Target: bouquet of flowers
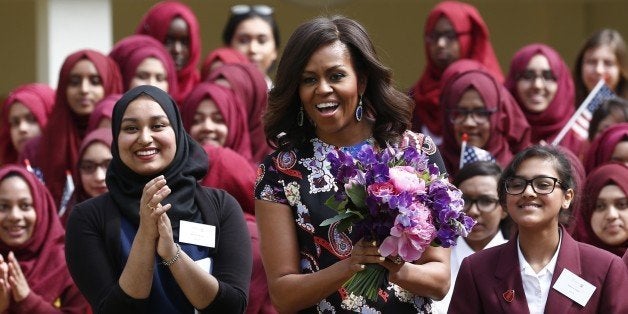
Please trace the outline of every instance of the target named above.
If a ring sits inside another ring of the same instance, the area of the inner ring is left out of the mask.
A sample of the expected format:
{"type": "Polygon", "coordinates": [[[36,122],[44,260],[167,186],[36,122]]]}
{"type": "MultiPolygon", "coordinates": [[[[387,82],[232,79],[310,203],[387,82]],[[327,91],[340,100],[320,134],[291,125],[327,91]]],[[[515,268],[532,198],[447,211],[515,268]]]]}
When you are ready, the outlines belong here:
{"type": "MultiPolygon", "coordinates": [[[[376,153],[370,145],[364,145],[355,157],[340,150],[329,153],[327,157],[331,164],[331,171],[334,175],[337,189],[334,195],[327,200],[326,205],[338,211],[337,215],[322,222],[322,226],[337,223],[338,231],[346,231],[351,228],[350,236],[354,244],[361,239],[378,242],[381,255],[398,263],[417,261],[428,246],[449,247],[455,245],[458,236],[467,236],[475,222],[462,212],[463,206],[462,193],[443,176],[436,165],[428,163],[428,158],[426,154],[412,147],[400,148],[390,146],[376,153]]],[[[357,273],[342,286],[349,292],[376,301],[380,285],[386,281],[386,269],[379,265],[368,265],[365,269],[357,273]]]]}

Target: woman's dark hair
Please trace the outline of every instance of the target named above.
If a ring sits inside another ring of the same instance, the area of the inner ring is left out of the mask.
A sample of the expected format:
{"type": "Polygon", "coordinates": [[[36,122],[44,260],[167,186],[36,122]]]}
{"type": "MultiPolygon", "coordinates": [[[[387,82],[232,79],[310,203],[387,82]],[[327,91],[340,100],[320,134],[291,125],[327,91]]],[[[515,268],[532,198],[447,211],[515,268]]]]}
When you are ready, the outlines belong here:
{"type": "Polygon", "coordinates": [[[591,35],[581,48],[576,58],[575,68],[573,74],[576,92],[576,102],[575,106],[578,107],[584,100],[590,91],[586,87],[582,78],[582,70],[585,53],[592,48],[596,48],[602,46],[609,46],[613,51],[617,59],[620,72],[618,84],[615,89],[615,93],[620,97],[624,97],[628,95],[628,79],[625,72],[627,51],[626,48],[626,44],[620,33],[613,29],[602,29],[591,35]]]}
{"type": "Polygon", "coordinates": [[[272,13],[268,14],[263,14],[254,9],[255,5],[249,7],[251,9],[246,13],[242,14],[234,13],[232,12],[223,30],[222,39],[225,45],[229,46],[235,34],[236,30],[240,23],[246,20],[253,18],[258,17],[268,23],[271,27],[274,39],[275,47],[278,50],[280,46],[280,37],[279,28],[276,22],[272,13]]]}
{"type": "Polygon", "coordinates": [[[471,163],[465,164],[464,167],[460,169],[453,182],[454,186],[459,186],[462,182],[476,176],[492,176],[499,180],[502,172],[501,168],[495,162],[485,161],[477,161],[471,163]]]}
{"type": "MultiPolygon", "coordinates": [[[[517,170],[521,165],[525,161],[532,158],[539,158],[551,161],[558,175],[559,187],[564,191],[571,189],[577,192],[576,181],[572,172],[572,166],[568,158],[559,148],[548,145],[534,145],[523,150],[515,155],[503,172],[498,183],[498,193],[500,204],[506,208],[506,198],[505,181],[510,178],[514,177],[517,170]]],[[[567,210],[561,210],[559,221],[564,224],[569,222],[571,213],[571,207],[575,203],[571,201],[570,206],[567,210]]]]}
{"type": "Polygon", "coordinates": [[[618,97],[614,97],[604,101],[593,113],[591,120],[589,125],[588,136],[589,141],[593,141],[598,132],[599,126],[602,120],[609,116],[614,116],[618,118],[624,122],[628,122],[628,102],[622,98],[618,97]]]}
{"type": "Polygon", "coordinates": [[[301,24],[294,32],[287,43],[277,69],[274,88],[270,91],[267,110],[263,117],[265,134],[271,146],[285,150],[298,145],[314,137],[314,126],[305,118],[302,126],[297,125],[297,116],[302,106],[299,96],[299,89],[302,73],[312,54],[320,48],[338,41],[346,45],[350,53],[353,66],[360,80],[365,80],[366,89],[363,95],[363,103],[366,118],[373,121],[373,136],[380,145],[397,140],[409,126],[414,104],[408,96],[394,88],[392,80],[392,71],[380,61],[366,30],[356,21],[340,16],[328,17],[320,17],[301,24]]]}

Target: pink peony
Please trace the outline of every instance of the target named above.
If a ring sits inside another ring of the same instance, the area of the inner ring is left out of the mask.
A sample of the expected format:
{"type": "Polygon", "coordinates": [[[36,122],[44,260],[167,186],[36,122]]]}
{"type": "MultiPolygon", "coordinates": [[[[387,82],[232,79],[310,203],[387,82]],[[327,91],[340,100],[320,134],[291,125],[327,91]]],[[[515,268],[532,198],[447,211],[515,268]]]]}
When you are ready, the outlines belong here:
{"type": "Polygon", "coordinates": [[[378,183],[374,183],[368,186],[367,189],[368,194],[378,197],[383,198],[390,196],[395,194],[395,188],[393,184],[389,181],[388,182],[378,183]]]}
{"type": "Polygon", "coordinates": [[[419,259],[425,250],[436,236],[436,229],[430,221],[430,217],[429,210],[422,206],[413,206],[412,210],[405,213],[400,213],[395,219],[395,224],[391,229],[390,234],[382,243],[379,248],[381,256],[400,256],[404,261],[411,262],[419,259]]]}
{"type": "Polygon", "coordinates": [[[415,194],[425,194],[425,181],[419,178],[414,168],[410,166],[397,166],[389,169],[390,182],[394,185],[395,189],[398,193],[404,192],[409,192],[415,194]]]}

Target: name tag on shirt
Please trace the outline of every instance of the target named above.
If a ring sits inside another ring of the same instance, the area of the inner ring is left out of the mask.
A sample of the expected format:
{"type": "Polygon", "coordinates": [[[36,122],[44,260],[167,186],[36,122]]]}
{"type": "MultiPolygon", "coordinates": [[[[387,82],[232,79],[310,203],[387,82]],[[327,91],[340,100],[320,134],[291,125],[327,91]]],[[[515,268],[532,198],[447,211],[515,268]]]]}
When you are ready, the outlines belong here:
{"type": "Polygon", "coordinates": [[[594,292],[596,287],[565,268],[562,272],[557,280],[554,285],[553,288],[574,301],[584,307],[587,303],[594,292]]]}
{"type": "Polygon", "coordinates": [[[179,238],[179,242],[187,243],[201,246],[213,248],[215,247],[216,227],[212,225],[203,224],[181,220],[180,223],[179,238]]]}

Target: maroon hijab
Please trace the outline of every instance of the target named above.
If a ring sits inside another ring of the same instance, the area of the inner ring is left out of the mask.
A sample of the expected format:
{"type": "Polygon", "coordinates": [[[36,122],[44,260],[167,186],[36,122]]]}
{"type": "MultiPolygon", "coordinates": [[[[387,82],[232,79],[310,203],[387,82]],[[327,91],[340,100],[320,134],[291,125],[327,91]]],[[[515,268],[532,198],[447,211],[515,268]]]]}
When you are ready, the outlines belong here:
{"type": "Polygon", "coordinates": [[[223,189],[236,198],[245,213],[254,214],[254,201],[253,194],[256,175],[254,170],[248,161],[235,151],[225,147],[220,147],[213,145],[204,145],[203,147],[209,158],[209,169],[205,178],[200,181],[203,186],[223,189]]]}
{"type": "Polygon", "coordinates": [[[97,103],[95,108],[89,118],[87,130],[86,131],[88,134],[93,131],[96,130],[103,119],[112,119],[112,114],[115,104],[122,96],[122,94],[110,94],[97,103]]]}
{"type": "Polygon", "coordinates": [[[211,68],[214,62],[218,61],[224,64],[236,64],[241,63],[246,64],[250,63],[249,59],[245,55],[241,53],[237,50],[230,47],[220,47],[210,52],[205,59],[202,64],[201,73],[201,80],[206,80],[212,70],[211,68]]]}
{"type": "Polygon", "coordinates": [[[247,117],[242,104],[240,100],[231,89],[214,83],[206,82],[201,82],[191,92],[184,102],[181,114],[185,129],[189,133],[194,121],[194,116],[201,102],[208,98],[214,102],[217,108],[221,113],[228,129],[228,132],[224,147],[230,148],[248,160],[251,161],[251,145],[247,125],[247,117]]]}
{"type": "MultiPolygon", "coordinates": [[[[569,120],[575,111],[573,104],[575,97],[575,90],[573,81],[570,70],[557,51],[546,45],[542,44],[532,44],[524,47],[517,52],[511,61],[510,71],[506,80],[505,86],[516,99],[531,127],[531,139],[532,143],[537,143],[542,140],[549,143],[555,138],[569,120]],[[557,85],[557,89],[556,94],[545,111],[538,113],[528,111],[522,103],[517,90],[517,83],[521,75],[525,71],[530,60],[535,56],[539,54],[545,56],[549,63],[552,73],[556,79],[557,85]]],[[[582,140],[572,132],[569,132],[561,142],[561,146],[569,148],[573,152],[579,154],[582,140]]]]}
{"type": "MultiPolygon", "coordinates": [[[[83,140],[79,149],[79,161],[82,159],[86,149],[92,144],[97,142],[102,143],[111,148],[112,141],[113,141],[111,129],[103,128],[99,128],[89,133],[83,140]]],[[[77,163],[75,170],[75,185],[76,203],[81,202],[90,198],[85,191],[82,184],[80,177],[79,163],[77,163]]],[[[69,208],[67,212],[66,216],[69,216],[69,208]]]]}
{"type": "Polygon", "coordinates": [[[46,188],[38,179],[24,168],[16,165],[8,165],[0,168],[0,181],[4,180],[7,176],[15,174],[25,180],[30,189],[36,216],[36,220],[32,236],[27,242],[18,247],[7,246],[0,240],[0,254],[6,256],[10,250],[14,252],[31,290],[51,304],[69,287],[74,285],[66,265],[64,250],[64,231],[57,216],[56,206],[46,188]]]}
{"type": "Polygon", "coordinates": [[[618,143],[624,141],[628,141],[628,123],[626,122],[613,125],[605,130],[600,134],[596,138],[591,144],[587,153],[584,163],[587,173],[591,172],[594,168],[603,163],[610,161],[613,152],[618,143]]]}
{"type": "MultiPolygon", "coordinates": [[[[457,33],[463,33],[458,38],[461,59],[471,59],[483,64],[499,83],[503,82],[503,75],[489,38],[488,28],[477,9],[471,5],[455,1],[443,1],[436,5],[429,14],[424,29],[424,35],[430,34],[433,30],[438,19],[443,16],[448,19],[457,33]]],[[[439,103],[442,86],[441,76],[444,72],[436,67],[430,57],[428,46],[425,45],[427,64],[421,77],[411,89],[410,93],[416,104],[413,117],[413,130],[420,131],[421,124],[426,126],[433,135],[442,136],[444,131],[441,123],[442,109],[439,103]]]]}
{"type": "Polygon", "coordinates": [[[579,217],[578,215],[577,227],[575,233],[575,238],[579,241],[593,245],[611,252],[622,258],[628,247],[628,240],[619,246],[611,246],[603,242],[594,232],[591,226],[591,218],[596,206],[597,199],[601,190],[608,185],[616,185],[628,196],[628,167],[622,164],[616,163],[608,163],[600,166],[591,171],[587,177],[584,192],[588,197],[584,198],[579,217]]]}
{"type": "Polygon", "coordinates": [[[449,78],[444,83],[443,93],[441,99],[441,104],[443,111],[439,120],[444,126],[443,140],[440,149],[448,171],[453,176],[457,173],[461,148],[455,138],[454,127],[447,115],[447,110],[456,108],[463,93],[472,88],[476,89],[482,98],[486,109],[492,109],[496,111],[490,117],[490,136],[485,146],[480,148],[488,151],[493,155],[500,166],[505,167],[511,159],[513,155],[530,144],[530,128],[523,114],[514,99],[492,74],[478,65],[473,67],[473,62],[468,61],[458,61],[449,66],[444,75],[449,78]]]}
{"type": "Polygon", "coordinates": [[[11,107],[14,103],[19,102],[29,109],[38,122],[41,130],[45,128],[54,104],[54,90],[45,84],[35,83],[20,86],[10,92],[1,110],[0,115],[0,164],[15,163],[18,161],[18,153],[12,142],[10,131],[9,114],[11,107]]]}
{"type": "Polygon", "coordinates": [[[252,160],[256,163],[260,163],[266,155],[272,151],[267,143],[261,119],[267,103],[267,87],[264,74],[253,64],[226,64],[211,72],[207,80],[212,81],[222,78],[228,81],[232,89],[243,102],[245,106],[248,118],[248,127],[251,144],[252,160]]]}
{"type": "Polygon", "coordinates": [[[46,184],[56,204],[60,202],[66,178],[65,171],[74,169],[78,159],[78,151],[80,143],[86,132],[89,116],[79,117],[74,114],[67,100],[66,93],[69,84],[70,72],[76,63],[84,59],[90,60],[95,66],[100,76],[104,90],[104,96],[115,93],[121,93],[122,85],[118,67],[112,59],[98,52],[91,50],[81,50],[68,56],[65,60],[60,71],[55,101],[55,106],[49,119],[51,121],[43,131],[35,158],[29,158],[32,164],[42,170],[46,184]]]}
{"type": "Polygon", "coordinates": [[[161,43],[165,43],[169,28],[172,20],[177,17],[181,18],[187,23],[189,32],[189,59],[187,64],[181,69],[177,71],[177,77],[178,85],[176,94],[170,93],[177,103],[181,103],[187,95],[200,80],[200,75],[197,66],[200,58],[201,50],[201,40],[199,27],[197,19],[192,10],[186,5],[182,3],[174,1],[163,1],[154,5],[143,17],[136,29],[136,34],[143,34],[148,35],[156,39],[161,43]]]}
{"type": "Polygon", "coordinates": [[[161,43],[152,37],[145,35],[131,35],[117,42],[109,54],[109,55],[119,66],[123,80],[124,91],[130,90],[130,84],[136,73],[138,66],[147,58],[151,57],[160,60],[166,72],[168,85],[168,94],[177,95],[177,74],[175,65],[169,53],[161,43]]]}

